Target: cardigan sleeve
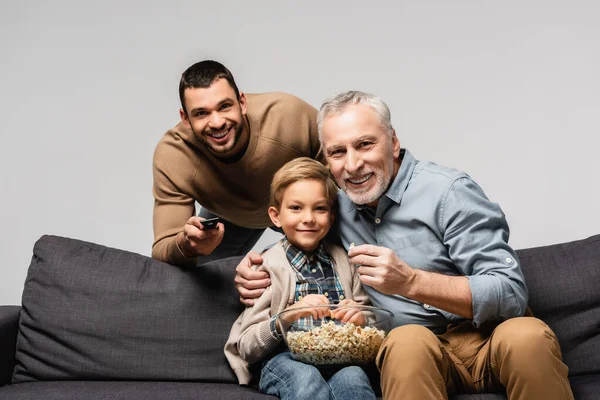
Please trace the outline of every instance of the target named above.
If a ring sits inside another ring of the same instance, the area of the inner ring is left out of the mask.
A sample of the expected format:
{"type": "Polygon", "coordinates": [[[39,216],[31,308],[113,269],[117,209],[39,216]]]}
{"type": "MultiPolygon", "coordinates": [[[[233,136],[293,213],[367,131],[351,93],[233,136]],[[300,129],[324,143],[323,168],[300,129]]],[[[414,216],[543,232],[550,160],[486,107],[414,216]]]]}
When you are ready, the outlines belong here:
{"type": "Polygon", "coordinates": [[[237,341],[237,346],[240,357],[250,364],[260,361],[270,354],[280,343],[282,339],[274,335],[270,328],[270,320],[278,313],[286,309],[292,292],[295,288],[295,280],[290,268],[286,265],[287,261],[282,248],[277,244],[264,254],[263,259],[264,263],[256,269],[267,271],[271,278],[271,284],[255,302],[254,306],[246,308],[241,317],[240,334],[237,341]]]}

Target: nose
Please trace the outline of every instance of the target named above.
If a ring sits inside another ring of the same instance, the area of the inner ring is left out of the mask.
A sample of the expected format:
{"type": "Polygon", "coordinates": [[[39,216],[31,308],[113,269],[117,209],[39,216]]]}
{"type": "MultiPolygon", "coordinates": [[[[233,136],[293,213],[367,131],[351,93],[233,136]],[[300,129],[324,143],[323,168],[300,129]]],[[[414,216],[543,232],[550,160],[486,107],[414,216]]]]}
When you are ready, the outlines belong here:
{"type": "Polygon", "coordinates": [[[215,111],[210,114],[209,122],[208,123],[209,127],[213,129],[217,129],[222,128],[225,123],[225,119],[223,116],[222,117],[218,111],[215,111]]]}
{"type": "Polygon", "coordinates": [[[306,210],[302,215],[302,222],[305,224],[310,224],[314,223],[315,219],[312,210],[306,210]]]}
{"type": "Polygon", "coordinates": [[[358,153],[354,151],[348,151],[346,158],[345,169],[351,174],[355,173],[361,169],[364,163],[363,162],[358,153]]]}

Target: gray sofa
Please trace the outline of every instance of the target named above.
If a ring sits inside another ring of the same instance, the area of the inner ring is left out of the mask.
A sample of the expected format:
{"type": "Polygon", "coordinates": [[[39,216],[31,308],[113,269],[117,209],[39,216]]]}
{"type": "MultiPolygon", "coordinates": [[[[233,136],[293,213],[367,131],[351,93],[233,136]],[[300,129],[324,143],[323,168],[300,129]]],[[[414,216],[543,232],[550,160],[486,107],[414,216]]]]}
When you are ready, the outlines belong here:
{"type": "MultiPolygon", "coordinates": [[[[192,270],[180,269],[137,254],[77,240],[53,236],[43,236],[35,245],[22,297],[22,306],[0,306],[0,399],[246,399],[272,398],[253,389],[238,386],[222,351],[231,324],[242,309],[233,285],[234,269],[240,258],[220,260],[192,270]]],[[[576,400],[600,399],[600,234],[583,240],[518,251],[530,291],[530,308],[553,328],[559,338],[576,400]]],[[[503,393],[460,396],[452,399],[506,399],[503,393]]]]}

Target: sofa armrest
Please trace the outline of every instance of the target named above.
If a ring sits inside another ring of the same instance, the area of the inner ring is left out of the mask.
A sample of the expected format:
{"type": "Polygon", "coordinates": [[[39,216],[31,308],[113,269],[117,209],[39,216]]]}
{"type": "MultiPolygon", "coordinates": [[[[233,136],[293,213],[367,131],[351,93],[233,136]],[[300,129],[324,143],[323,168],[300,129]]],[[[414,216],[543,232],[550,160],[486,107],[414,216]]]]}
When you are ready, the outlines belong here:
{"type": "Polygon", "coordinates": [[[17,338],[19,318],[21,307],[19,306],[12,306],[0,305],[0,386],[10,384],[15,363],[16,342],[17,338]]]}

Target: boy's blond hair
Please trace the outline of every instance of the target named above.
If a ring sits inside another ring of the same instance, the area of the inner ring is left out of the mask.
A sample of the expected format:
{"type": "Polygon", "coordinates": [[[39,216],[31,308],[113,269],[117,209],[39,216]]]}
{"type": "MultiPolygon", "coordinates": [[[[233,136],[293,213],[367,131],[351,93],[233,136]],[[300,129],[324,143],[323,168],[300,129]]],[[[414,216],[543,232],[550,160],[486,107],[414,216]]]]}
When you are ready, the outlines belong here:
{"type": "Polygon", "coordinates": [[[329,170],[324,165],[317,161],[307,157],[299,157],[288,162],[279,169],[274,175],[270,188],[270,205],[280,210],[284,193],[286,189],[294,183],[303,180],[316,180],[322,182],[325,187],[325,194],[332,212],[334,212],[337,199],[338,188],[330,176],[329,170]]]}

